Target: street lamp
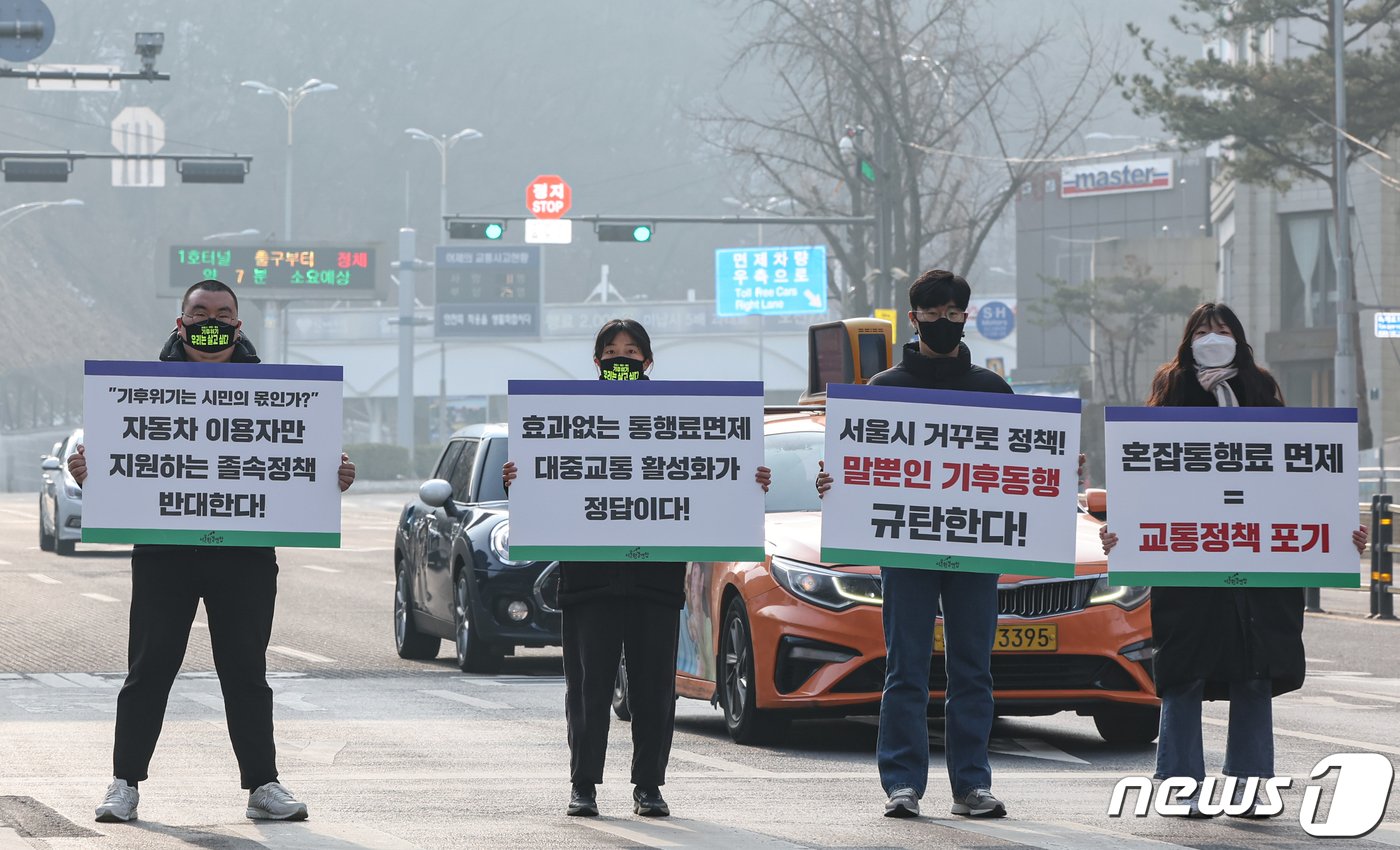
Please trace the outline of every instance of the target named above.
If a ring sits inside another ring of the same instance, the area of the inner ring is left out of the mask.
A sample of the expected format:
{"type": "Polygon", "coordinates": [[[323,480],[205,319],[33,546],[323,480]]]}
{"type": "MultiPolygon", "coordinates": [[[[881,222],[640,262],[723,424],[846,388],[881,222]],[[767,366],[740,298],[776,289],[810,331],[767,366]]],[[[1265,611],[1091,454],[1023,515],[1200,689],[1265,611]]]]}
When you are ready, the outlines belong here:
{"type": "MultiPolygon", "coordinates": [[[[274,95],[283,103],[287,113],[287,137],[285,163],[284,223],[282,238],[290,243],[293,236],[292,220],[294,112],[304,97],[315,93],[335,91],[339,87],[312,77],[296,89],[280,90],[258,81],[242,81],[241,86],[255,90],[260,95],[274,95]]],[[[267,339],[274,342],[280,338],[277,325],[285,320],[285,303],[276,305],[264,301],[259,305],[264,309],[265,328],[268,332],[267,339]]],[[[282,350],[270,352],[268,362],[279,362],[285,359],[285,345],[282,350]]]]}
{"type": "Polygon", "coordinates": [[[233,238],[259,236],[261,231],[257,229],[248,228],[240,231],[232,232],[221,232],[207,235],[203,237],[203,241],[210,241],[233,238]]]}
{"type": "Polygon", "coordinates": [[[43,208],[55,206],[83,206],[84,202],[80,199],[71,198],[60,201],[48,201],[24,203],[0,211],[0,219],[11,213],[16,214],[7,221],[0,223],[0,230],[3,230],[18,220],[43,208]]]}
{"type": "Polygon", "coordinates": [[[446,244],[447,186],[447,153],[458,141],[484,138],[483,134],[473,128],[466,128],[452,135],[435,136],[417,128],[408,128],[403,132],[416,140],[432,142],[439,152],[441,161],[440,200],[440,213],[442,220],[438,225],[439,244],[446,244]]]}
{"type": "Polygon", "coordinates": [[[299,87],[283,91],[257,81],[243,81],[240,85],[254,90],[261,95],[275,95],[280,99],[287,111],[287,131],[283,238],[290,241],[292,237],[292,217],[293,129],[294,125],[293,116],[302,99],[311,94],[338,90],[336,85],[324,82],[316,78],[311,78],[299,87]]]}

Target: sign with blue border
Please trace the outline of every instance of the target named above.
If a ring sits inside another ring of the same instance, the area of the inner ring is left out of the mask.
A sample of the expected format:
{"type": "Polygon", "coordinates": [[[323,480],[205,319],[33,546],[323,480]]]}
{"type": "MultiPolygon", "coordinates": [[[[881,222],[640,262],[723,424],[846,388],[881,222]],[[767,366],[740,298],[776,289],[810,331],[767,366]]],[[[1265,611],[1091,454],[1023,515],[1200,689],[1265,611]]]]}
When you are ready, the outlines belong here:
{"type": "Polygon", "coordinates": [[[716,312],[718,316],[823,314],[827,312],[827,284],[826,246],[765,247],[715,250],[716,312]]]}

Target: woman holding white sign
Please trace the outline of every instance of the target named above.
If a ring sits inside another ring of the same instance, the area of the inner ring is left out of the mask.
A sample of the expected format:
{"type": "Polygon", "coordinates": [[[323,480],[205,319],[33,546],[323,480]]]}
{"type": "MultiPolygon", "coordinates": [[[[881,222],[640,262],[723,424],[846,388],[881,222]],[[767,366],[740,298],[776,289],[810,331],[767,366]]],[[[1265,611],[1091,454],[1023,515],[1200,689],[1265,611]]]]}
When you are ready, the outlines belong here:
{"type": "MultiPolygon", "coordinates": [[[[1157,778],[1184,777],[1205,780],[1202,732],[1202,700],[1230,700],[1228,736],[1223,772],[1226,776],[1269,778],[1275,776],[1271,697],[1301,688],[1305,674],[1303,627],[1304,589],[1298,588],[1153,587],[1151,601],[1154,649],[1153,673],[1162,709],[1155,774],[1157,778]]],[[[1158,368],[1146,406],[1276,407],[1285,404],[1275,378],[1257,364],[1238,317],[1224,304],[1204,303],[1189,316],[1176,358],[1158,368]]],[[[1106,555],[1119,539],[1104,526],[1099,530],[1106,555]]],[[[1254,816],[1265,800],[1261,786],[1245,816],[1254,816]]],[[[1189,804],[1189,817],[1210,817],[1200,810],[1198,791],[1189,804]]],[[[1364,526],[1351,536],[1359,552],[1365,548],[1367,535],[1364,526]]],[[[1242,784],[1235,789],[1237,803],[1243,796],[1242,784]]]]}
{"type": "MultiPolygon", "coordinates": [[[[642,816],[669,816],[669,807],[659,791],[664,782],[674,727],[676,662],[680,610],[685,603],[686,563],[561,562],[559,604],[562,610],[562,639],[566,685],[566,708],[572,788],[567,815],[597,816],[596,786],[602,781],[614,686],[621,659],[625,660],[634,749],[631,772],[635,813],[642,816]]],[[[594,364],[601,380],[645,380],[654,360],[650,338],[641,324],[629,318],[608,321],[595,337],[594,364]]],[[[771,477],[768,468],[759,466],[754,478],[766,493],[771,477]]],[[[517,476],[516,464],[507,461],[502,472],[506,489],[517,476]]]]}

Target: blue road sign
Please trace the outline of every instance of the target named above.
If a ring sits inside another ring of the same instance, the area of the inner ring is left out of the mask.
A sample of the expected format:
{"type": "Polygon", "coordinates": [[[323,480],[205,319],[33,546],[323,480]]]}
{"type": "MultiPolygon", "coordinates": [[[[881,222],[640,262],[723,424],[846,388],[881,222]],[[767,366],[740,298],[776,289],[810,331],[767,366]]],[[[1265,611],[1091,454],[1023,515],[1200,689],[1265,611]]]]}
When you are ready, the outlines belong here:
{"type": "Polygon", "coordinates": [[[1009,336],[1015,328],[1015,315],[1013,309],[1003,302],[997,301],[989,301],[979,307],[976,313],[976,328],[983,338],[990,340],[1000,340],[1009,336]]]}
{"type": "Polygon", "coordinates": [[[716,250],[715,266],[716,284],[716,311],[718,316],[823,314],[827,312],[827,280],[826,245],[811,246],[767,247],[716,250]]]}
{"type": "Polygon", "coordinates": [[[1375,314],[1374,336],[1381,338],[1391,338],[1400,337],[1400,313],[1392,312],[1379,312],[1375,314]]]}

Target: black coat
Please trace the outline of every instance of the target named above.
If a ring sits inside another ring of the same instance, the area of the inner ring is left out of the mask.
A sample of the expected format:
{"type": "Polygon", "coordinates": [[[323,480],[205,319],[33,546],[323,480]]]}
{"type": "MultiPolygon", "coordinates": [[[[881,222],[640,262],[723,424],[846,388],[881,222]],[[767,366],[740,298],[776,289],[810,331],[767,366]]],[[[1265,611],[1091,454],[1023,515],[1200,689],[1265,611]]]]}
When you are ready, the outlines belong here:
{"type": "MultiPolygon", "coordinates": [[[[1151,616],[1155,651],[1153,669],[1157,692],[1199,679],[1205,679],[1205,699],[1227,699],[1229,682],[1251,679],[1270,679],[1274,696],[1301,688],[1305,675],[1305,658],[1302,638],[1304,590],[1300,588],[1249,588],[1152,587],[1151,616]]],[[[1185,406],[1216,406],[1215,397],[1191,382],[1185,406]]],[[[1276,398],[1247,398],[1235,380],[1230,381],[1241,406],[1281,406],[1276,398]]]]}
{"type": "Polygon", "coordinates": [[[627,562],[560,562],[559,606],[564,609],[591,600],[609,598],[626,598],[651,602],[678,609],[684,606],[686,562],[631,563],[627,562]]]}
{"type": "Polygon", "coordinates": [[[960,342],[956,357],[929,357],[921,353],[917,341],[904,345],[902,362],[874,376],[869,381],[869,385],[984,392],[1013,393],[1012,389],[1002,377],[987,369],[972,365],[969,348],[960,342]]]}

